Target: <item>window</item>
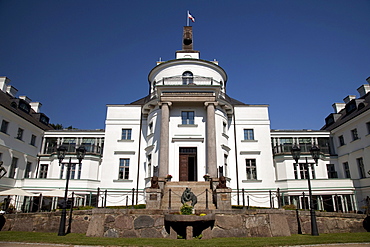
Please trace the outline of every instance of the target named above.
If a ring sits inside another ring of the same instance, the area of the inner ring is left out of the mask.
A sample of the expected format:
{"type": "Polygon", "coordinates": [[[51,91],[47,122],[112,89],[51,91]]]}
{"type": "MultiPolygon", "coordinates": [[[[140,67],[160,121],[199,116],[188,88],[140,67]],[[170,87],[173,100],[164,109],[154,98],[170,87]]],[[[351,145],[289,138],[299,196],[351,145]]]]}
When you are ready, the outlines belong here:
{"type": "Polygon", "coordinates": [[[25,101],[24,100],[20,100],[19,105],[19,109],[23,110],[24,112],[29,113],[31,108],[29,104],[25,101]]]}
{"type": "Polygon", "coordinates": [[[346,145],[345,144],[343,135],[342,135],[338,137],[339,142],[340,146],[346,145]]]}
{"type": "Polygon", "coordinates": [[[192,72],[188,71],[185,71],[182,75],[182,84],[184,85],[193,84],[193,76],[192,72]]]}
{"type": "Polygon", "coordinates": [[[300,178],[303,179],[307,179],[309,174],[308,170],[308,166],[306,170],[306,164],[299,164],[300,174],[300,178]]]}
{"type": "Polygon", "coordinates": [[[131,134],[132,130],[130,129],[122,129],[122,138],[120,139],[125,140],[131,140],[131,134]]]}
{"type": "Polygon", "coordinates": [[[294,175],[295,179],[299,179],[298,176],[298,171],[297,166],[298,168],[297,164],[293,164],[294,170],[294,175]]]}
{"type": "Polygon", "coordinates": [[[254,140],[254,130],[252,129],[244,129],[244,140],[254,140]]]}
{"type": "Polygon", "coordinates": [[[7,129],[8,129],[9,122],[8,122],[4,120],[2,120],[2,123],[0,131],[4,133],[7,133],[7,129]]]}
{"type": "Polygon", "coordinates": [[[20,140],[22,140],[24,130],[22,128],[18,128],[17,137],[16,138],[20,140]]]}
{"type": "Polygon", "coordinates": [[[31,138],[30,145],[35,146],[36,142],[36,136],[35,135],[31,135],[31,138]]]}
{"type": "Polygon", "coordinates": [[[31,172],[32,164],[31,162],[27,162],[26,164],[25,175],[24,173],[24,178],[30,178],[31,176],[31,172]]]}
{"type": "Polygon", "coordinates": [[[247,179],[254,180],[258,179],[257,178],[256,169],[256,160],[254,159],[246,159],[246,173],[247,179]]]}
{"type": "Polygon", "coordinates": [[[12,162],[10,168],[9,174],[9,178],[15,178],[16,176],[16,170],[17,166],[18,158],[13,157],[12,160],[12,162]]]}
{"type": "Polygon", "coordinates": [[[316,179],[315,168],[315,164],[312,164],[308,166],[311,168],[311,179],[316,179]]]}
{"type": "Polygon", "coordinates": [[[316,179],[315,168],[314,169],[314,164],[308,164],[307,168],[306,166],[306,163],[302,163],[298,164],[293,164],[294,170],[294,178],[297,179],[308,179],[309,173],[311,169],[311,177],[309,178],[316,179]]]}
{"type": "Polygon", "coordinates": [[[351,130],[352,135],[352,139],[353,141],[359,139],[357,129],[352,129],[354,130],[351,130]]]}
{"type": "Polygon", "coordinates": [[[349,166],[348,162],[344,162],[343,165],[344,172],[345,178],[351,178],[349,166]]]}
{"type": "Polygon", "coordinates": [[[76,150],[76,139],[74,138],[64,138],[63,140],[63,144],[61,144],[67,148],[67,152],[75,152],[76,150]]]}
{"type": "Polygon", "coordinates": [[[153,122],[149,123],[148,127],[149,129],[149,134],[152,134],[153,132],[153,122]]]}
{"type": "Polygon", "coordinates": [[[130,159],[122,158],[120,159],[119,168],[119,179],[129,179],[129,167],[130,159]]]}
{"type": "Polygon", "coordinates": [[[78,165],[78,168],[77,179],[81,179],[81,178],[82,164],[82,163],[78,165]]]}
{"type": "Polygon", "coordinates": [[[47,178],[48,166],[47,164],[41,164],[40,169],[39,178],[47,179],[45,178],[47,178]]]}
{"type": "Polygon", "coordinates": [[[356,159],[357,161],[359,172],[360,179],[361,178],[366,178],[366,176],[363,162],[363,158],[360,158],[356,159]]]}
{"type": "Polygon", "coordinates": [[[227,177],[228,173],[227,175],[228,160],[228,155],[224,154],[224,167],[223,176],[227,177]]]}
{"type": "Polygon", "coordinates": [[[338,178],[337,173],[335,170],[335,168],[334,164],[327,164],[327,170],[328,178],[338,178]]]}
{"type": "Polygon", "coordinates": [[[194,111],[182,111],[181,115],[182,119],[182,124],[185,125],[194,125],[194,111]]]}
{"type": "Polygon", "coordinates": [[[147,165],[148,175],[147,173],[148,177],[151,177],[151,169],[152,163],[151,165],[152,161],[152,155],[150,154],[148,155],[147,156],[147,165]]]}
{"type": "Polygon", "coordinates": [[[224,121],[223,123],[223,133],[226,134],[227,132],[227,125],[224,121]]]}
{"type": "Polygon", "coordinates": [[[71,164],[70,177],[70,179],[75,179],[76,168],[76,164],[71,164]]]}

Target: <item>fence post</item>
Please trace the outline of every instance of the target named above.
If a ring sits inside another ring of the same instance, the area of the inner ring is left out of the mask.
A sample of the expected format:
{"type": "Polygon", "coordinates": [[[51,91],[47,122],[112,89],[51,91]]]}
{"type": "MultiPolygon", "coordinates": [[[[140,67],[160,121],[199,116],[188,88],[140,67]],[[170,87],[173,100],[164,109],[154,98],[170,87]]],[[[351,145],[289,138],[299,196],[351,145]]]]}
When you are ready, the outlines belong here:
{"type": "Polygon", "coordinates": [[[243,205],[243,209],[245,206],[245,190],[243,187],[242,192],[243,205]]]}
{"type": "Polygon", "coordinates": [[[306,205],[305,196],[305,192],[302,193],[303,197],[303,209],[306,210],[306,205]]]}
{"type": "Polygon", "coordinates": [[[171,207],[171,191],[173,190],[169,189],[169,203],[168,208],[170,211],[171,207]]]}
{"type": "Polygon", "coordinates": [[[269,191],[270,204],[270,208],[271,210],[273,206],[272,203],[272,193],[270,189],[269,191]]]}
{"type": "Polygon", "coordinates": [[[100,192],[100,188],[98,187],[97,191],[96,204],[97,209],[99,206],[99,200],[100,192]]]}
{"type": "Polygon", "coordinates": [[[208,211],[208,189],[206,189],[206,208],[208,211]]]}
{"type": "Polygon", "coordinates": [[[133,210],[134,206],[134,200],[135,190],[133,187],[132,192],[132,203],[131,207],[133,210]]]}
{"type": "Polygon", "coordinates": [[[296,209],[296,215],[298,227],[298,234],[302,234],[301,225],[298,212],[298,209],[296,209]]]}
{"type": "Polygon", "coordinates": [[[277,194],[278,206],[279,210],[281,207],[281,201],[280,192],[280,188],[277,188],[277,194]]]}
{"type": "Polygon", "coordinates": [[[107,194],[107,188],[105,191],[104,204],[104,208],[106,208],[107,194]]]}
{"type": "Polygon", "coordinates": [[[249,203],[249,195],[247,195],[247,208],[248,210],[250,206],[249,203]]]}

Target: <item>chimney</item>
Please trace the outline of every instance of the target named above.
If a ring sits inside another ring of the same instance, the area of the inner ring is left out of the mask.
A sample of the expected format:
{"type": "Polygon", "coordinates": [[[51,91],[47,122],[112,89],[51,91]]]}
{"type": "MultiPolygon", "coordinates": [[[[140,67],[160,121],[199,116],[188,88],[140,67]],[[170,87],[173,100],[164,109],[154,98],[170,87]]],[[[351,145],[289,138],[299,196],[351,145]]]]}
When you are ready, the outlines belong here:
{"type": "MultiPolygon", "coordinates": [[[[365,84],[361,86],[357,89],[357,90],[360,96],[361,97],[365,95],[369,92],[370,92],[370,86],[369,84],[365,84]]],[[[369,79],[370,77],[367,79],[369,79]]]]}
{"type": "Polygon", "coordinates": [[[332,106],[334,110],[334,113],[338,113],[343,109],[345,108],[345,103],[334,103],[332,106]]]}
{"type": "Polygon", "coordinates": [[[32,100],[26,96],[19,96],[19,98],[25,101],[29,104],[30,104],[32,100]]]}
{"type": "Polygon", "coordinates": [[[8,87],[7,85],[6,92],[12,96],[13,97],[15,97],[18,91],[16,88],[10,85],[8,87]]]}
{"type": "Polygon", "coordinates": [[[9,83],[10,83],[10,79],[9,79],[6,77],[0,77],[0,90],[4,91],[2,92],[7,92],[7,88],[9,83]]]}
{"type": "Polygon", "coordinates": [[[343,100],[346,104],[350,102],[352,100],[356,98],[356,96],[354,95],[348,95],[348,96],[343,99],[343,100]]]}
{"type": "Polygon", "coordinates": [[[37,113],[41,112],[40,111],[40,109],[42,105],[40,102],[31,102],[30,105],[33,110],[37,113]]]}

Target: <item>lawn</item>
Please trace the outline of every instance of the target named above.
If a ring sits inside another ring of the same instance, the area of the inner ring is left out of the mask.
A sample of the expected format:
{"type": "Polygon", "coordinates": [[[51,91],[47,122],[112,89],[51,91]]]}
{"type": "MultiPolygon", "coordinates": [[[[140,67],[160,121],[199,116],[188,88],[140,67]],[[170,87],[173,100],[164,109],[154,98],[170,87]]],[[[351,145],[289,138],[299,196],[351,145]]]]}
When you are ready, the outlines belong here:
{"type": "Polygon", "coordinates": [[[353,243],[366,242],[370,243],[370,233],[366,232],[358,233],[349,233],[321,234],[320,236],[302,235],[293,235],[289,237],[268,237],[234,238],[221,238],[206,240],[193,239],[193,240],[152,239],[146,238],[111,238],[87,237],[83,234],[69,234],[65,236],[57,236],[57,233],[24,232],[4,231],[0,233],[0,241],[51,243],[61,244],[82,245],[120,246],[187,246],[191,247],[202,246],[252,246],[271,246],[294,245],[322,244],[333,243],[353,243]]]}

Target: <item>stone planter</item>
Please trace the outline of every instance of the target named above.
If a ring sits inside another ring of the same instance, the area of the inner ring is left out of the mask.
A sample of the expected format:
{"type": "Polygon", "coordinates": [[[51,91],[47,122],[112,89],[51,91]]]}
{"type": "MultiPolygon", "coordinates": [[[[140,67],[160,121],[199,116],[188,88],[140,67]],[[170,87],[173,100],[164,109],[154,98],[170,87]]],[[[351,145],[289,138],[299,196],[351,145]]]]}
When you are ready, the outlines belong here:
{"type": "Polygon", "coordinates": [[[178,235],[183,237],[188,240],[193,238],[202,233],[203,239],[211,239],[211,229],[214,225],[215,219],[215,214],[210,214],[203,216],[191,215],[187,215],[165,214],[165,221],[170,227],[170,238],[176,239],[178,235]]]}
{"type": "Polygon", "coordinates": [[[165,217],[165,221],[174,222],[197,222],[214,221],[215,219],[215,214],[208,214],[204,216],[192,215],[184,215],[170,214],[166,214],[165,217]]]}

